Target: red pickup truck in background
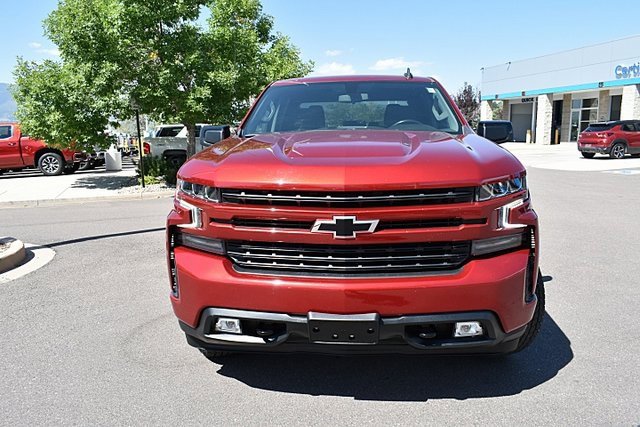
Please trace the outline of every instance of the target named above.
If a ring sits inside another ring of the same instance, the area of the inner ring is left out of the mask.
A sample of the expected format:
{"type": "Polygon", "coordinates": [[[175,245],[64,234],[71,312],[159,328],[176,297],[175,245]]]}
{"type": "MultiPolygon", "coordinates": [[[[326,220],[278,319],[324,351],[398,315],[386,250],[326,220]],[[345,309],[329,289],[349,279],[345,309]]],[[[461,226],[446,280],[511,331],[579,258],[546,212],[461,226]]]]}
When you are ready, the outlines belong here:
{"type": "Polygon", "coordinates": [[[0,174],[6,170],[18,170],[30,167],[36,167],[45,175],[59,175],[63,173],[72,173],[78,170],[81,161],[85,159],[85,154],[69,149],[59,149],[47,146],[43,141],[34,139],[22,134],[18,123],[0,123],[0,174]]]}

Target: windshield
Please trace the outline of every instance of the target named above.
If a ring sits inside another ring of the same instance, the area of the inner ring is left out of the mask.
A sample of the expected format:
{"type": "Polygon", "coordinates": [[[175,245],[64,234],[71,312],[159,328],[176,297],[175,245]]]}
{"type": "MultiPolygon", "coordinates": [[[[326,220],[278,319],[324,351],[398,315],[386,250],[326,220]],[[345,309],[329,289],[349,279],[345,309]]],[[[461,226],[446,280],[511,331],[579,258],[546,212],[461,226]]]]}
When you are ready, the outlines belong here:
{"type": "Polygon", "coordinates": [[[434,83],[420,82],[399,82],[368,81],[358,82],[309,83],[283,86],[273,86],[268,89],[248,118],[243,128],[243,135],[318,130],[361,129],[377,129],[423,131],[440,131],[458,134],[462,132],[462,127],[445,96],[434,83]]]}

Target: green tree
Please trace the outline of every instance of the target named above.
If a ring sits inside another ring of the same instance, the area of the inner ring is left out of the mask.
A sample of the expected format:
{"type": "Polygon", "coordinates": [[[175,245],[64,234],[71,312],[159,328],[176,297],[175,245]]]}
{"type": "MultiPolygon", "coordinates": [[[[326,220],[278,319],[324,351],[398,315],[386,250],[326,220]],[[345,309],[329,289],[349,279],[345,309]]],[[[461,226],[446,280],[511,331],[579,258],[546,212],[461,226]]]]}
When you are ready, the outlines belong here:
{"type": "Polygon", "coordinates": [[[454,96],[454,101],[471,126],[475,128],[479,120],[480,112],[479,91],[471,85],[465,82],[462,88],[461,87],[454,96]]]}
{"type": "Polygon", "coordinates": [[[273,31],[273,18],[263,13],[259,0],[60,0],[58,7],[45,21],[46,33],[59,48],[64,62],[81,75],[95,90],[94,96],[111,98],[114,94],[121,100],[134,101],[140,112],[150,115],[154,120],[184,123],[189,132],[188,155],[195,153],[195,125],[199,122],[228,123],[239,120],[246,111],[250,101],[272,80],[302,76],[311,71],[313,64],[302,61],[298,50],[287,37],[273,31]],[[201,12],[208,9],[208,17],[203,19],[201,12]]]}
{"type": "Polygon", "coordinates": [[[492,115],[492,119],[495,120],[499,120],[503,119],[503,113],[504,105],[503,101],[495,101],[493,102],[492,115]]]}
{"type": "Polygon", "coordinates": [[[113,97],[96,97],[92,95],[94,88],[80,75],[61,63],[52,61],[46,61],[40,64],[19,59],[14,72],[16,83],[12,88],[18,106],[16,115],[24,132],[41,139],[54,146],[67,147],[73,143],[78,149],[83,148],[90,150],[95,146],[107,146],[111,138],[104,131],[110,121],[110,116],[118,111],[118,99],[113,97]]]}

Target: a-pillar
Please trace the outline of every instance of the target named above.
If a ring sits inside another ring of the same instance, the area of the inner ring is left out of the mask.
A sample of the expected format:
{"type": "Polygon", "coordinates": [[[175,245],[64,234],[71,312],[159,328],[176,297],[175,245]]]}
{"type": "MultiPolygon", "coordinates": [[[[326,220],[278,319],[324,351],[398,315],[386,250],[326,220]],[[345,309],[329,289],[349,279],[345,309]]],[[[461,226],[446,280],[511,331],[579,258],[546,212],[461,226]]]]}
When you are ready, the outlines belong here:
{"type": "Polygon", "coordinates": [[[620,119],[623,120],[636,119],[640,117],[640,85],[630,85],[625,87],[624,85],[623,90],[621,106],[620,119]]]}
{"type": "Polygon", "coordinates": [[[551,139],[553,104],[553,94],[538,95],[537,102],[537,109],[535,133],[535,144],[551,144],[552,138],[551,139]]]}

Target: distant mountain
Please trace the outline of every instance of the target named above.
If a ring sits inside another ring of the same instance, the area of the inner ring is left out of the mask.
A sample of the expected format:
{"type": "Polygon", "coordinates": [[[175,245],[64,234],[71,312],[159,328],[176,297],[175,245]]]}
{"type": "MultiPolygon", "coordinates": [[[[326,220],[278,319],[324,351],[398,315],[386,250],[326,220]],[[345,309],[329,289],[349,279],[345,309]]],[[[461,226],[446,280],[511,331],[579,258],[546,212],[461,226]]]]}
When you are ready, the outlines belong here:
{"type": "Polygon", "coordinates": [[[16,104],[9,90],[9,85],[5,83],[0,83],[0,121],[15,120],[16,104]]]}

